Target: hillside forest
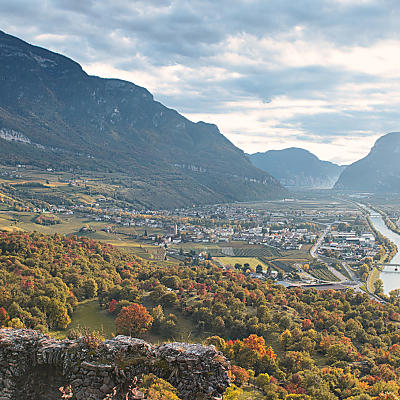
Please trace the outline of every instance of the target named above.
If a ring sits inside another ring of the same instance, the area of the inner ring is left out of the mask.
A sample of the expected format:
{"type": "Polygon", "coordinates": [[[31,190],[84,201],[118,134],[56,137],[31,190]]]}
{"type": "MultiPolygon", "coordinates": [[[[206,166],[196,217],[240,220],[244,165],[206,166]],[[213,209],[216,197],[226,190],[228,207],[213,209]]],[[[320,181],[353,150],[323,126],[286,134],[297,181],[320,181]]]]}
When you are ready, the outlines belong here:
{"type": "MultiPolygon", "coordinates": [[[[171,266],[159,266],[108,245],[83,237],[11,232],[2,231],[0,235],[0,326],[32,328],[44,332],[66,329],[79,302],[89,299],[97,299],[101,307],[116,318],[116,328],[118,333],[174,339],[181,318],[193,326],[192,340],[215,345],[232,363],[231,375],[233,384],[225,394],[225,399],[310,399],[394,400],[399,398],[400,384],[400,341],[399,322],[400,291],[392,292],[387,304],[381,304],[360,293],[309,289],[290,289],[264,281],[253,279],[234,269],[222,269],[208,260],[194,264],[190,258],[171,266]]],[[[157,398],[177,398],[172,391],[157,398]]]]}

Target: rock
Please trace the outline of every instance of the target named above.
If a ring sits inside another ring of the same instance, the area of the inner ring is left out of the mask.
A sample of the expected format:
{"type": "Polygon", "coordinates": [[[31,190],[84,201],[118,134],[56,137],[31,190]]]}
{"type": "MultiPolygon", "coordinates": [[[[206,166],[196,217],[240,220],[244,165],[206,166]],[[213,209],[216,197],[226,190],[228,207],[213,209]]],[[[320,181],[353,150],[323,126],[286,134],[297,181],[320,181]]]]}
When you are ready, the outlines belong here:
{"type": "Polygon", "coordinates": [[[125,397],[127,389],[114,390],[114,388],[128,388],[134,379],[148,373],[152,373],[168,381],[178,389],[179,395],[183,400],[192,399],[194,392],[198,399],[220,398],[220,396],[230,384],[228,374],[229,364],[225,357],[212,346],[203,346],[198,344],[172,343],[154,346],[142,340],[123,336],[119,336],[100,344],[95,348],[88,348],[83,339],[59,341],[32,330],[24,330],[0,329],[0,400],[22,399],[39,400],[54,400],[59,398],[60,387],[70,388],[76,400],[103,400],[105,394],[113,393],[109,399],[125,397]],[[24,382],[22,388],[20,382],[24,382]],[[58,393],[57,398],[54,393],[58,393]]]}
{"type": "Polygon", "coordinates": [[[113,388],[105,384],[103,384],[100,388],[101,391],[106,394],[110,392],[111,392],[112,389],[113,388]]]}

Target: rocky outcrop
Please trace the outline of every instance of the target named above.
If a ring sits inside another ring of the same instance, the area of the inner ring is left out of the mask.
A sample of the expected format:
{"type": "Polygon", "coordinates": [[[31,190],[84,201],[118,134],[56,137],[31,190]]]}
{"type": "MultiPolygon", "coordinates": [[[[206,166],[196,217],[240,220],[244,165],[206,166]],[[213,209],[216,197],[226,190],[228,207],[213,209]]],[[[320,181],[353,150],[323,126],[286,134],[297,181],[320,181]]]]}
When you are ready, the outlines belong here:
{"type": "Polygon", "coordinates": [[[119,335],[113,339],[93,343],[85,338],[59,341],[32,330],[23,330],[0,329],[0,400],[52,400],[64,398],[87,400],[140,398],[135,396],[135,382],[144,374],[152,373],[166,380],[177,388],[182,399],[218,399],[229,385],[228,369],[229,365],[224,356],[212,346],[204,346],[197,344],[169,343],[158,346],[153,346],[142,340],[119,335]]]}

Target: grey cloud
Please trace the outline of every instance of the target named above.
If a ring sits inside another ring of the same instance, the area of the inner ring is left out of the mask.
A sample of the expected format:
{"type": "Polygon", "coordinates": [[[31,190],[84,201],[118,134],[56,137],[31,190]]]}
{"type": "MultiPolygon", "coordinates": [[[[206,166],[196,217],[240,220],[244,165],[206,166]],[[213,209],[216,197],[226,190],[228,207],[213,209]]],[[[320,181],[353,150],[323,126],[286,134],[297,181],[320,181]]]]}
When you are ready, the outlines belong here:
{"type": "MultiPolygon", "coordinates": [[[[93,62],[106,63],[124,71],[140,70],[156,74],[158,68],[177,64],[192,68],[224,67],[230,72],[240,73],[239,77],[233,78],[228,74],[218,80],[204,82],[201,74],[187,73],[183,70],[176,85],[181,93],[154,93],[157,99],[182,112],[208,114],[235,111],[227,108],[226,103],[238,99],[258,99],[265,101],[283,95],[294,98],[334,100],[338,95],[338,86],[348,83],[378,83],[384,78],[328,67],[312,66],[301,68],[290,68],[284,65],[277,69],[266,69],[264,60],[253,65],[229,65],[223,57],[226,41],[229,37],[248,34],[260,39],[268,38],[293,40],[295,26],[303,26],[302,39],[311,44],[317,39],[332,43],[339,47],[357,45],[369,47],[381,39],[399,39],[400,3],[394,0],[380,0],[356,4],[342,4],[333,0],[272,0],[148,0],[144,1],[112,0],[97,1],[93,0],[14,0],[3,3],[0,18],[0,28],[34,44],[39,34],[65,35],[65,40],[49,37],[42,39],[39,44],[66,55],[85,65],[93,62]],[[120,37],[127,37],[129,42],[120,41],[120,37]]],[[[385,106],[375,108],[374,112],[337,112],[297,117],[281,121],[281,127],[300,126],[305,133],[302,140],[306,141],[318,137],[329,142],[332,138],[352,132],[398,130],[399,118],[395,109],[385,106]]],[[[266,60],[273,57],[273,53],[264,55],[266,60]]],[[[369,95],[377,94],[377,90],[371,89],[369,95]]]]}
{"type": "MultiPolygon", "coordinates": [[[[97,46],[100,38],[107,36],[107,31],[118,30],[128,36],[140,36],[139,50],[148,56],[152,51],[163,52],[162,57],[170,62],[177,56],[196,57],[196,52],[189,52],[188,48],[194,48],[221,42],[230,35],[241,32],[252,34],[258,37],[272,36],[284,33],[298,25],[305,25],[310,36],[321,35],[332,41],[363,42],[398,33],[397,25],[399,6],[387,1],[376,4],[353,7],[340,7],[333,1],[304,0],[300,1],[284,0],[277,2],[259,0],[250,2],[221,0],[217,2],[209,0],[197,1],[189,1],[178,0],[170,2],[169,7],[161,7],[162,12],[155,12],[163,2],[134,2],[118,0],[101,2],[87,1],[25,1],[19,0],[16,5],[7,7],[12,17],[19,20],[24,10],[29,9],[33,23],[40,31],[57,30],[62,33],[79,32],[84,36],[89,28],[96,33],[92,46],[97,46]],[[58,24],[53,23],[55,17],[58,24]]],[[[5,20],[8,16],[6,7],[6,14],[2,13],[5,20]]],[[[214,52],[221,51],[217,47],[214,52]]],[[[154,59],[158,54],[153,54],[154,59]]],[[[113,46],[109,44],[111,51],[113,46]]]]}

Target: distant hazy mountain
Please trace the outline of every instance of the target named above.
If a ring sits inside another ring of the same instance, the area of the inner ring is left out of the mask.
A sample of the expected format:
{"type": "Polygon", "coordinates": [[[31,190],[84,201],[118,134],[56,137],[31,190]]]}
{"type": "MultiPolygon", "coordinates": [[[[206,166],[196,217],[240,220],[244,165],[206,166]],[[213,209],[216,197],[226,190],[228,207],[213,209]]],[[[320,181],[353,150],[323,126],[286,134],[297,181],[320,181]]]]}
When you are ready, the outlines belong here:
{"type": "Polygon", "coordinates": [[[253,165],[269,173],[280,181],[281,184],[287,187],[322,188],[332,188],[344,167],[327,161],[323,161],[307,150],[293,147],[281,150],[272,150],[262,153],[256,153],[248,156],[253,165]]]}
{"type": "Polygon", "coordinates": [[[335,186],[336,189],[340,189],[373,192],[400,192],[400,132],[395,132],[384,135],[378,139],[368,155],[362,159],[348,166],[342,173],[335,186]]]}
{"type": "Polygon", "coordinates": [[[254,167],[243,153],[221,134],[216,126],[202,122],[194,123],[156,101],[146,89],[122,80],[101,78],[87,75],[77,63],[66,57],[32,45],[0,31],[0,163],[32,164],[44,167],[53,167],[57,169],[128,173],[130,178],[120,182],[126,186],[125,197],[145,206],[167,207],[226,201],[260,200],[280,197],[287,191],[270,175],[254,167]]]}

